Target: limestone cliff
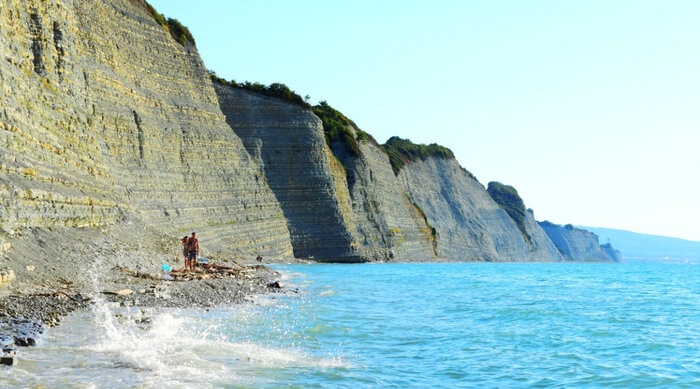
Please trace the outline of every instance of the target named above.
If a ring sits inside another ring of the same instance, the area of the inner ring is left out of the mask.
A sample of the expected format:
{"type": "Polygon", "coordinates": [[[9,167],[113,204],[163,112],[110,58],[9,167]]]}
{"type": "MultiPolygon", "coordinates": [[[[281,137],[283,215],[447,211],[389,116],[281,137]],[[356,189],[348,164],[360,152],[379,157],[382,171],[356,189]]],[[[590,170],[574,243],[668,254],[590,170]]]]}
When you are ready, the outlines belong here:
{"type": "Polygon", "coordinates": [[[26,227],[104,227],[126,221],[143,224],[173,235],[196,229],[209,250],[223,249],[243,255],[262,254],[277,256],[292,256],[289,233],[279,204],[266,182],[262,164],[248,154],[241,141],[227,125],[205,68],[193,44],[176,42],[155,19],[141,0],[7,0],[0,4],[0,148],[0,228],[10,234],[26,227]]]}
{"type": "Polygon", "coordinates": [[[490,261],[561,261],[561,256],[542,235],[529,212],[526,224],[532,240],[532,246],[525,238],[515,223],[508,215],[488,194],[483,186],[472,176],[463,170],[455,159],[429,156],[424,160],[409,161],[399,172],[398,177],[403,187],[410,197],[424,212],[430,225],[437,230],[437,252],[439,256],[455,260],[490,261]]]}
{"type": "Polygon", "coordinates": [[[623,261],[623,257],[621,252],[613,247],[610,243],[608,243],[600,245],[601,249],[615,262],[621,262],[623,261]]]}
{"type": "Polygon", "coordinates": [[[598,236],[588,231],[574,227],[570,225],[562,226],[545,221],[539,223],[547,234],[564,256],[568,260],[589,262],[590,261],[619,261],[621,257],[610,245],[606,245],[605,249],[599,245],[598,236]]]}
{"type": "Polygon", "coordinates": [[[261,161],[267,179],[282,207],[290,233],[295,256],[307,258],[322,258],[349,259],[358,255],[354,249],[350,218],[349,194],[343,192],[344,182],[335,186],[335,179],[345,180],[341,166],[332,166],[333,158],[326,145],[320,120],[307,108],[265,96],[216,83],[215,88],[223,111],[230,126],[241,139],[250,153],[261,161]]]}
{"type": "Polygon", "coordinates": [[[400,188],[386,156],[381,148],[370,142],[359,142],[358,155],[349,155],[342,145],[327,145],[321,121],[307,107],[222,84],[215,83],[220,103],[229,124],[241,138],[249,151],[263,162],[267,179],[280,202],[289,226],[295,255],[323,260],[338,260],[353,261],[398,259],[403,260],[425,260],[434,258],[430,231],[418,210],[413,206],[400,188]]]}
{"type": "Polygon", "coordinates": [[[352,201],[352,218],[359,240],[359,246],[367,257],[378,259],[417,260],[430,260],[435,258],[434,235],[423,214],[411,201],[402,189],[397,178],[393,172],[387,156],[380,146],[371,141],[362,141],[358,144],[360,151],[360,156],[350,154],[342,143],[337,142],[332,145],[332,150],[346,169],[347,183],[352,201]]]}
{"type": "MultiPolygon", "coordinates": [[[[601,260],[614,256],[614,248],[585,248],[586,236],[555,230],[547,236],[520,199],[516,213],[490,196],[476,178],[460,167],[450,150],[437,145],[421,147],[404,142],[407,154],[381,146],[348,119],[323,102],[311,110],[298,95],[288,101],[212,82],[188,31],[174,21],[166,22],[142,0],[3,0],[0,9],[0,256],[14,256],[9,240],[31,230],[34,236],[55,236],[88,227],[106,240],[105,246],[136,238],[119,236],[119,231],[134,229],[165,239],[196,229],[207,252],[220,251],[241,256],[297,257],[341,261],[396,260],[431,260],[438,256],[454,260],[513,261],[601,260]]],[[[28,253],[40,249],[44,242],[26,237],[21,241],[28,253]]],[[[289,93],[279,85],[262,90],[277,96],[289,93]]]]}

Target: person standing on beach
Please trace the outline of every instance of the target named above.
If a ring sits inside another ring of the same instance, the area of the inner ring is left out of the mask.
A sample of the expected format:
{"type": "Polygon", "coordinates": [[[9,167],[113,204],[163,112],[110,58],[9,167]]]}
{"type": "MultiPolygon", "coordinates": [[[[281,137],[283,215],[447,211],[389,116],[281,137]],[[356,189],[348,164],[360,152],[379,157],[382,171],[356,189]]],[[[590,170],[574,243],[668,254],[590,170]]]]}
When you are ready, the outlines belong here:
{"type": "Polygon", "coordinates": [[[185,263],[185,270],[188,270],[190,266],[189,267],[188,250],[188,246],[189,240],[188,236],[184,236],[182,239],[183,250],[183,254],[185,263]]]}
{"type": "Polygon", "coordinates": [[[196,237],[196,233],[192,231],[191,237],[190,237],[187,245],[188,255],[190,270],[195,271],[197,256],[198,256],[199,248],[198,240],[196,237]]]}

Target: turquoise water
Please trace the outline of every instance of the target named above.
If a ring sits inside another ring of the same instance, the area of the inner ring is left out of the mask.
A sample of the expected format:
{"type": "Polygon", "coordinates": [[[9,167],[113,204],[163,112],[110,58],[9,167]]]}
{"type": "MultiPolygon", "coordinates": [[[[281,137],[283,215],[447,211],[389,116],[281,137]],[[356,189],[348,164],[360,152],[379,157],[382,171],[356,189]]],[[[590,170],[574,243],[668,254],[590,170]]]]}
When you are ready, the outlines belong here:
{"type": "Polygon", "coordinates": [[[292,387],[307,388],[411,387],[450,388],[537,387],[700,388],[700,272],[692,264],[465,264],[284,265],[275,267],[289,276],[285,284],[300,291],[296,294],[258,298],[243,306],[212,310],[162,310],[144,313],[154,320],[148,328],[113,318],[114,313],[128,316],[141,313],[104,307],[72,316],[42,339],[40,347],[22,351],[20,364],[12,369],[0,369],[0,386],[71,387],[292,387]]]}

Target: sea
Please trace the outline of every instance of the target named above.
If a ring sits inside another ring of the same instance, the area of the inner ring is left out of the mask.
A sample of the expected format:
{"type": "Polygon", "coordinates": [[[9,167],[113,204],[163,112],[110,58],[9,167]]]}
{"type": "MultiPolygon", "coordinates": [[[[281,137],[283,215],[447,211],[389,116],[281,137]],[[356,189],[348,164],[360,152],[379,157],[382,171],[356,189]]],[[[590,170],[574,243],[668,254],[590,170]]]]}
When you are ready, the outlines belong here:
{"type": "Polygon", "coordinates": [[[700,388],[700,268],[694,263],[636,263],[614,264],[552,263],[428,263],[424,264],[327,264],[274,266],[282,275],[286,293],[253,297],[245,304],[225,308],[180,310],[114,307],[101,300],[91,309],[69,315],[59,326],[47,331],[36,347],[21,349],[17,366],[0,368],[0,388],[602,388],[700,388]]]}

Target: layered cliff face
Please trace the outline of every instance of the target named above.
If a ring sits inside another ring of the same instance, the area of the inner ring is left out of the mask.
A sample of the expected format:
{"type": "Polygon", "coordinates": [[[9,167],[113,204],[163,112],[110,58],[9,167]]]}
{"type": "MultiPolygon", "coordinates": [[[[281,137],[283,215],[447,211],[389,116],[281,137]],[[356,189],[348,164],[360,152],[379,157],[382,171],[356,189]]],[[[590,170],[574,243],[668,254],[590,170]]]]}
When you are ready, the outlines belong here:
{"type": "Polygon", "coordinates": [[[350,229],[350,214],[349,195],[343,181],[342,167],[333,165],[333,158],[325,143],[321,122],[309,109],[273,98],[216,83],[215,88],[223,111],[229,124],[244,143],[249,152],[263,163],[266,178],[280,203],[289,228],[295,256],[306,258],[322,258],[347,259],[359,256],[354,249],[354,238],[350,229]]]}
{"type": "Polygon", "coordinates": [[[442,257],[458,260],[489,261],[557,261],[563,258],[537,225],[531,213],[527,212],[524,219],[524,226],[529,236],[529,242],[513,220],[491,197],[477,180],[461,168],[455,159],[431,156],[426,158],[409,161],[399,170],[398,177],[401,184],[410,197],[424,212],[430,225],[437,230],[437,252],[442,257]]]}
{"type": "Polygon", "coordinates": [[[209,250],[223,249],[243,255],[263,254],[277,256],[292,256],[288,230],[278,202],[266,182],[262,164],[251,157],[225,121],[206,70],[194,46],[176,42],[164,28],[157,24],[143,3],[135,0],[5,1],[0,9],[0,85],[2,89],[0,119],[0,200],[0,228],[9,233],[24,227],[104,227],[123,221],[142,223],[173,235],[196,229],[209,250]]]}
{"type": "Polygon", "coordinates": [[[411,201],[402,189],[397,178],[393,172],[387,156],[380,146],[370,141],[359,142],[360,156],[355,156],[347,152],[345,146],[337,142],[332,145],[334,153],[346,169],[347,183],[352,201],[352,218],[359,240],[359,245],[365,256],[378,259],[417,260],[431,260],[436,256],[432,229],[428,226],[424,215],[411,201]]]}
{"type": "Polygon", "coordinates": [[[618,250],[613,247],[610,243],[608,243],[600,245],[601,249],[607,254],[607,256],[615,262],[622,262],[623,260],[622,253],[618,250]]]}
{"type": "Polygon", "coordinates": [[[621,257],[609,244],[604,248],[599,245],[598,237],[591,232],[574,227],[570,225],[562,226],[545,221],[539,223],[540,225],[564,256],[566,260],[581,261],[588,261],[592,262],[597,261],[619,261],[621,257]]]}
{"type": "Polygon", "coordinates": [[[359,142],[360,155],[349,155],[340,144],[328,148],[321,121],[306,107],[221,84],[215,84],[221,106],[229,124],[253,155],[262,160],[267,179],[281,204],[290,230],[295,255],[323,260],[342,260],[353,261],[398,259],[403,260],[426,260],[434,258],[430,231],[418,210],[413,206],[400,188],[386,156],[378,146],[369,142],[359,142]]]}
{"type": "Polygon", "coordinates": [[[489,182],[487,192],[492,199],[506,212],[515,223],[530,246],[533,258],[541,258],[544,260],[559,260],[563,259],[560,252],[535,220],[534,213],[531,209],[526,209],[524,202],[514,187],[496,182],[489,182]]]}

